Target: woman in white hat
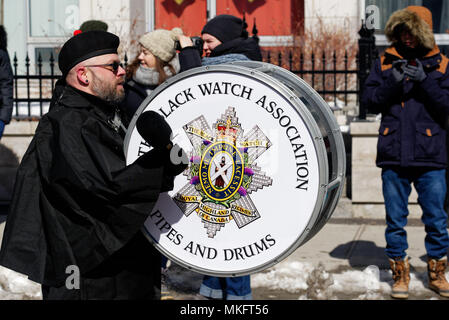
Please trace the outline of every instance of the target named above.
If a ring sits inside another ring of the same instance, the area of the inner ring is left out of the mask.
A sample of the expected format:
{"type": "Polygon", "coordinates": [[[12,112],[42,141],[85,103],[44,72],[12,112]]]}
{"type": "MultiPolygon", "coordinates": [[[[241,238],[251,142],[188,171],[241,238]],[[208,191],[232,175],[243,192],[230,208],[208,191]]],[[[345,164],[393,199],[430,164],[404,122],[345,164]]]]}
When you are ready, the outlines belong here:
{"type": "Polygon", "coordinates": [[[179,36],[183,34],[181,28],[175,28],[171,30],[158,29],[143,35],[139,38],[140,51],[139,55],[128,65],[127,70],[125,88],[125,98],[121,105],[122,109],[124,110],[129,121],[137,110],[145,98],[160,84],[180,71],[180,65],[178,55],[175,49],[175,41],[177,41],[179,36]]]}

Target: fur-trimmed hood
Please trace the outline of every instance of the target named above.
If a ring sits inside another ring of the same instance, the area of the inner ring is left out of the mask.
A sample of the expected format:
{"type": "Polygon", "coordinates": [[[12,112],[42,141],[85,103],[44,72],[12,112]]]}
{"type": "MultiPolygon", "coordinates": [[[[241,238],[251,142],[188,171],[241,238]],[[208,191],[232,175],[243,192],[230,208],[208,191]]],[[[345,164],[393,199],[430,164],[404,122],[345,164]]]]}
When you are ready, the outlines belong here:
{"type": "Polygon", "coordinates": [[[430,50],[434,49],[435,45],[435,40],[432,28],[432,17],[431,13],[427,8],[418,6],[411,6],[393,13],[387,22],[385,29],[385,34],[388,40],[393,44],[398,43],[400,39],[396,28],[401,25],[404,25],[418,41],[421,46],[430,50]]]}

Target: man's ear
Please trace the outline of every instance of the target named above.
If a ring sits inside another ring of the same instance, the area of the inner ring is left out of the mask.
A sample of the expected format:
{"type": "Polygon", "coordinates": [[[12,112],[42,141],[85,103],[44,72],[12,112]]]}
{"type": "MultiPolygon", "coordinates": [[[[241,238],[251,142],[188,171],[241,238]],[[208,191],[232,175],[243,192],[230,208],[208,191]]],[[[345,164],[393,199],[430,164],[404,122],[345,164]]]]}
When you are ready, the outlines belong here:
{"type": "Polygon", "coordinates": [[[77,80],[78,80],[81,85],[87,86],[89,83],[88,77],[87,74],[87,68],[83,67],[78,67],[76,71],[77,80]]]}

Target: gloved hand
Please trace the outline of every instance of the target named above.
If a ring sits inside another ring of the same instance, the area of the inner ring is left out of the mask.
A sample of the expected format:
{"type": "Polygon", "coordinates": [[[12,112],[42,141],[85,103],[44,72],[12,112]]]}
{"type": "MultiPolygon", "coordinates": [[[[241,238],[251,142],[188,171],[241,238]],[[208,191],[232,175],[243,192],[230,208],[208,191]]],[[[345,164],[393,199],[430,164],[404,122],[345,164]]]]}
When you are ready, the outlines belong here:
{"type": "Polygon", "coordinates": [[[164,175],[172,177],[176,176],[183,172],[188,166],[189,161],[186,155],[184,150],[175,144],[171,150],[154,148],[144,154],[135,161],[140,164],[143,168],[149,168],[164,167],[164,175]]]}
{"type": "Polygon", "coordinates": [[[423,66],[421,62],[417,59],[413,61],[417,62],[416,63],[416,66],[409,64],[407,64],[404,68],[404,73],[413,81],[418,82],[422,82],[427,76],[423,68],[423,66]]]}
{"type": "Polygon", "coordinates": [[[407,60],[401,59],[402,60],[397,60],[392,63],[392,75],[396,83],[398,83],[402,81],[404,77],[404,68],[407,62],[407,60]]]}
{"type": "Polygon", "coordinates": [[[142,114],[138,118],[136,123],[136,127],[139,133],[143,138],[147,142],[156,149],[162,149],[166,150],[171,148],[172,144],[171,141],[171,137],[172,131],[169,125],[161,115],[154,111],[147,111],[142,114]]]}

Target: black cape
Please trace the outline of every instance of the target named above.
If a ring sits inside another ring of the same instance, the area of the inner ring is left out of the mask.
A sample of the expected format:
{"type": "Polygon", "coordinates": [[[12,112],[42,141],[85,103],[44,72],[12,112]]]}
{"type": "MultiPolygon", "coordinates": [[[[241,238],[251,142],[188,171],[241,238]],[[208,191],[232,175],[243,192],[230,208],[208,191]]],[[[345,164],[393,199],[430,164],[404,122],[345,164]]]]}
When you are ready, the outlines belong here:
{"type": "Polygon", "coordinates": [[[114,108],[95,97],[66,86],[49,113],[43,116],[18,170],[14,192],[5,228],[0,255],[0,265],[29,276],[29,279],[42,284],[44,299],[103,299],[157,298],[157,290],[152,287],[160,285],[160,256],[142,234],[140,230],[151,211],[161,192],[170,190],[173,185],[173,169],[167,174],[166,166],[170,158],[164,152],[153,150],[142,156],[131,165],[126,166],[123,148],[124,133],[110,123],[114,113],[114,108]],[[81,276],[81,290],[67,290],[66,281],[70,274],[66,273],[66,267],[75,265],[79,268],[81,276]]]}

